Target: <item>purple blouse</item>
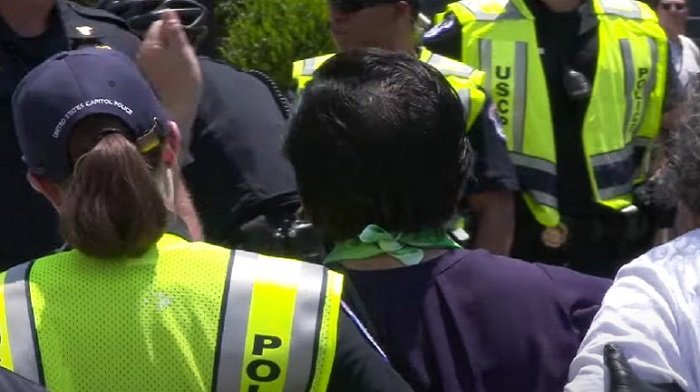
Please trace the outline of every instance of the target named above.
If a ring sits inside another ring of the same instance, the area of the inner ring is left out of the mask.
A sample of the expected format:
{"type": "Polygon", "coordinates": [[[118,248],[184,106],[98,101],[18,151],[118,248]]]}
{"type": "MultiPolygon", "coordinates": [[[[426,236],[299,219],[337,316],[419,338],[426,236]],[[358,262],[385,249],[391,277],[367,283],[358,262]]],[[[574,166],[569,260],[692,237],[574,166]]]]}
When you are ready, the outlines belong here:
{"type": "Polygon", "coordinates": [[[562,391],[567,379],[568,367],[606,291],[611,284],[609,280],[585,275],[563,268],[521,261],[480,251],[460,250],[451,251],[438,258],[415,266],[379,271],[346,271],[362,303],[362,307],[350,300],[357,313],[369,318],[373,330],[392,364],[417,391],[484,391],[495,392],[562,391]]]}

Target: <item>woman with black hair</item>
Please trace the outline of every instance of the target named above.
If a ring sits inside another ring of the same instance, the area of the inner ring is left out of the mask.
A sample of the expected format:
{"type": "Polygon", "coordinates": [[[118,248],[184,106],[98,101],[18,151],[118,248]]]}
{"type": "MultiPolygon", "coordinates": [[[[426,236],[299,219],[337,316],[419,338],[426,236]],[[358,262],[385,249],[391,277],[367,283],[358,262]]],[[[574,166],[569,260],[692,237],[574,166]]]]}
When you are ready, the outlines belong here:
{"type": "Polygon", "coordinates": [[[459,97],[439,71],[407,55],[372,50],[339,53],[319,68],[305,91],[286,142],[286,151],[295,169],[305,212],[335,246],[324,261],[329,266],[346,272],[356,293],[349,299],[358,314],[370,323],[391,363],[417,391],[558,391],[565,385],[568,365],[610,281],[551,266],[522,262],[483,251],[462,250],[446,233],[445,228],[455,213],[472,157],[465,133],[465,117],[459,97]]]}

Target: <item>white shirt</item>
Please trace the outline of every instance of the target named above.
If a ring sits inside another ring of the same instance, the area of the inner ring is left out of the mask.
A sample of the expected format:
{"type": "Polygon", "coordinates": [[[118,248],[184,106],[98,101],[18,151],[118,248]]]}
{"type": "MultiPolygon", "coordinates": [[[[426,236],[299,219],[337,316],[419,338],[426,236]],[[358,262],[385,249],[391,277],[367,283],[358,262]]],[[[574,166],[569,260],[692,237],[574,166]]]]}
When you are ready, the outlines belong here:
{"type": "Polygon", "coordinates": [[[673,56],[674,60],[674,67],[679,77],[681,85],[685,90],[695,88],[698,81],[698,74],[700,71],[700,52],[694,42],[689,38],[680,34],[678,37],[678,42],[669,40],[670,46],[672,51],[678,51],[677,45],[680,47],[680,53],[677,53],[673,56]]]}
{"type": "Polygon", "coordinates": [[[622,268],[604,299],[600,310],[594,319],[570,368],[566,392],[609,391],[608,373],[603,362],[603,349],[605,344],[613,342],[618,344],[627,357],[633,370],[644,380],[651,383],[666,383],[674,381],[686,392],[700,392],[700,228],[652,250],[622,268]]]}

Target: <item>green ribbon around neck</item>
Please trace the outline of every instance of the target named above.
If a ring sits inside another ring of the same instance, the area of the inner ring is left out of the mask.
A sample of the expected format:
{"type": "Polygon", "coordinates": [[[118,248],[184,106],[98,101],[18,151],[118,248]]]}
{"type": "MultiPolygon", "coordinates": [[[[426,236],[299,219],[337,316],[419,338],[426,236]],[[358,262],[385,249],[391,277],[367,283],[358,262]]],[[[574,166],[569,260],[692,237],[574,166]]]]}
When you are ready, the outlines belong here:
{"type": "Polygon", "coordinates": [[[409,233],[403,233],[393,234],[374,224],[369,224],[360,234],[357,238],[337,243],[324,260],[324,264],[330,264],[350,260],[366,259],[385,254],[395,258],[405,265],[416,265],[424,259],[424,249],[431,249],[440,248],[453,249],[460,248],[459,244],[452,240],[444,230],[432,229],[409,233]]]}

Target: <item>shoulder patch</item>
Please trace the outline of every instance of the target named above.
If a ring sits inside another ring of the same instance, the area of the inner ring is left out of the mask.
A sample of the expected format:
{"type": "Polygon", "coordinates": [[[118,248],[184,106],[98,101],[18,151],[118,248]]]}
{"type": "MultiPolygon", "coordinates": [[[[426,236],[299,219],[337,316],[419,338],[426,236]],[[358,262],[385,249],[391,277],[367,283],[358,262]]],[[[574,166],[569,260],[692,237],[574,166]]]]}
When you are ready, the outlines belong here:
{"type": "Polygon", "coordinates": [[[507,138],[505,133],[496,107],[493,103],[489,103],[487,110],[488,118],[493,124],[498,137],[505,142],[507,138]]]}
{"type": "Polygon", "coordinates": [[[429,30],[424,34],[424,38],[429,39],[437,38],[443,34],[450,31],[455,28],[458,24],[457,20],[453,14],[448,14],[441,23],[435,26],[429,30]]]}

